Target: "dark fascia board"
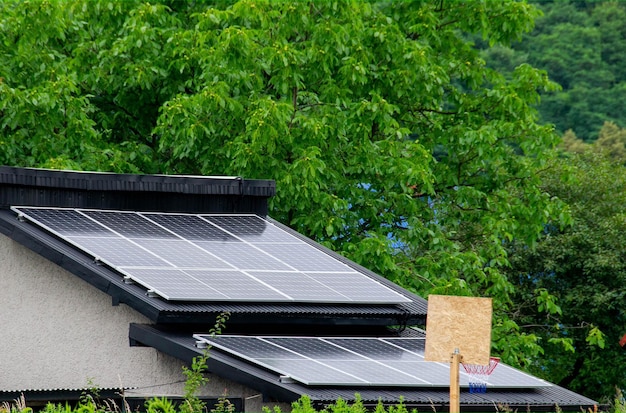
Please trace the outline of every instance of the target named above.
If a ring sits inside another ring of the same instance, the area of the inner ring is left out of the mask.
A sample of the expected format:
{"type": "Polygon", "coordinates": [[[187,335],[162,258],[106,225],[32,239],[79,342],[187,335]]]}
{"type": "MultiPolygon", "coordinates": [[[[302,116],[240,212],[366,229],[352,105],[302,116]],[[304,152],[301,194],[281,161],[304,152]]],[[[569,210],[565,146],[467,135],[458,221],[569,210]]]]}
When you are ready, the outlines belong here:
{"type": "Polygon", "coordinates": [[[121,210],[132,210],[174,212],[253,213],[267,215],[267,199],[275,194],[275,182],[271,180],[251,180],[238,177],[214,177],[171,175],[142,175],[95,172],[64,171],[41,169],[0,166],[0,209],[18,205],[121,210]]]}
{"type": "Polygon", "coordinates": [[[124,303],[138,311],[155,323],[166,324],[180,324],[213,325],[216,317],[224,312],[231,312],[230,324],[243,324],[304,325],[310,326],[363,325],[386,326],[421,325],[425,324],[426,302],[423,298],[414,295],[381,277],[377,279],[415,301],[409,303],[395,306],[373,305],[358,305],[231,303],[227,302],[209,303],[195,303],[169,302],[156,297],[149,297],[144,288],[134,284],[126,284],[121,276],[106,266],[95,264],[92,258],[50,234],[27,222],[20,222],[12,211],[0,209],[0,233],[4,234],[84,280],[100,290],[110,295],[114,304],[124,303]]]}
{"type": "MultiPolygon", "coordinates": [[[[386,404],[396,404],[402,399],[406,407],[439,411],[449,411],[449,390],[445,388],[352,388],[321,386],[307,386],[297,383],[282,383],[276,374],[213,348],[209,351],[208,368],[214,374],[260,391],[268,399],[272,399],[282,402],[292,402],[305,394],[309,396],[317,407],[324,407],[340,398],[349,402],[353,402],[357,393],[366,406],[375,406],[379,400],[386,404]]],[[[550,387],[531,389],[506,389],[490,390],[485,394],[471,394],[465,391],[461,395],[461,410],[478,412],[497,411],[498,406],[506,406],[514,410],[537,412],[552,411],[584,411],[597,405],[597,402],[558,386],[554,385],[550,387]]],[[[196,356],[202,355],[204,350],[197,348],[192,336],[194,332],[190,330],[175,329],[168,327],[139,324],[130,324],[129,337],[131,345],[148,346],[189,363],[196,356]]]]}
{"type": "Polygon", "coordinates": [[[0,185],[12,185],[24,187],[67,189],[94,191],[154,192],[162,192],[187,194],[216,195],[236,195],[270,197],[275,195],[275,182],[271,180],[250,180],[240,177],[218,176],[166,175],[134,174],[125,174],[105,172],[93,172],[0,166],[0,185]]]}

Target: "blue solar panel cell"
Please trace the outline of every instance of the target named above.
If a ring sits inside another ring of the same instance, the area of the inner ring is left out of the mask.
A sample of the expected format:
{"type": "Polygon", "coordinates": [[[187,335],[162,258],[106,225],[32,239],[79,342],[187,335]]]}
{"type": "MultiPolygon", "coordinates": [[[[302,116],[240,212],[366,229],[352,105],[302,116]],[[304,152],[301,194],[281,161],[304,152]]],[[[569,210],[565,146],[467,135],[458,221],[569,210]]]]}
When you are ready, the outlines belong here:
{"type": "Polygon", "coordinates": [[[217,289],[230,299],[240,301],[249,301],[258,300],[265,301],[287,301],[291,298],[271,286],[262,283],[245,273],[240,271],[201,270],[186,270],[184,271],[197,279],[217,289]]]}
{"type": "MultiPolygon", "coordinates": [[[[489,378],[489,385],[496,387],[509,387],[513,388],[528,387],[541,387],[550,386],[551,384],[528,374],[501,363],[499,363],[489,378]],[[512,386],[511,383],[516,383],[517,385],[512,386]]],[[[463,372],[462,367],[461,370],[463,372]]]]}
{"type": "Polygon", "coordinates": [[[248,271],[250,275],[259,280],[272,286],[298,301],[318,301],[312,297],[325,297],[330,300],[335,301],[346,301],[351,299],[349,297],[338,292],[319,282],[313,278],[297,272],[270,272],[248,271]]]}
{"type": "Polygon", "coordinates": [[[318,271],[355,272],[352,268],[317,249],[305,243],[299,244],[290,244],[277,243],[273,244],[253,244],[258,248],[270,255],[275,257],[291,267],[299,271],[318,271]]]}
{"type": "Polygon", "coordinates": [[[322,272],[318,273],[308,272],[304,273],[321,283],[336,291],[349,291],[349,295],[351,299],[358,302],[383,303],[399,299],[400,294],[357,272],[327,273],[322,272]]]}
{"type": "MultiPolygon", "coordinates": [[[[348,338],[346,339],[326,339],[326,341],[362,355],[367,358],[376,360],[410,362],[416,362],[425,360],[422,355],[410,352],[398,347],[391,346],[386,342],[381,340],[363,339],[356,339],[348,338]]],[[[424,340],[415,340],[422,341],[422,345],[424,340]]]]}
{"type": "MultiPolygon", "coordinates": [[[[396,370],[419,378],[426,382],[427,384],[438,387],[444,387],[450,384],[450,370],[449,365],[439,363],[420,361],[401,361],[383,360],[384,364],[396,370]]],[[[463,385],[467,385],[467,377],[461,374],[460,381],[463,385]]]]}
{"type": "Polygon", "coordinates": [[[213,242],[195,241],[195,243],[205,250],[209,251],[217,257],[229,263],[239,270],[271,270],[288,271],[293,269],[277,259],[255,248],[251,245],[246,243],[227,243],[213,242]]]}
{"type": "Polygon", "coordinates": [[[182,271],[174,269],[138,268],[122,268],[122,271],[139,284],[143,285],[162,297],[172,300],[177,300],[186,297],[190,297],[197,300],[206,300],[210,298],[217,300],[223,300],[228,298],[219,291],[195,279],[182,271]]]}
{"type": "Polygon", "coordinates": [[[234,336],[221,335],[216,337],[211,337],[207,335],[196,335],[197,339],[208,340],[219,348],[226,349],[242,357],[249,359],[286,359],[290,360],[297,359],[306,359],[304,356],[267,341],[258,337],[234,336]]]}
{"type": "Polygon", "coordinates": [[[260,365],[271,368],[278,373],[289,377],[308,385],[333,384],[349,385],[360,386],[369,384],[365,380],[325,364],[312,360],[308,360],[262,359],[258,361],[260,365]]]}
{"type": "Polygon", "coordinates": [[[385,386],[402,384],[403,386],[420,385],[432,385],[429,381],[421,379],[411,374],[392,368],[387,364],[382,364],[372,360],[349,361],[337,360],[327,362],[336,368],[346,373],[359,378],[370,385],[385,386]]]}
{"type": "Polygon", "coordinates": [[[425,348],[425,337],[423,338],[384,338],[385,342],[398,347],[417,354],[423,355],[425,348]]]}
{"type": "Polygon", "coordinates": [[[308,338],[292,338],[283,337],[279,338],[266,338],[267,341],[293,351],[304,355],[309,358],[316,360],[365,360],[363,356],[332,344],[322,340],[312,340],[308,338]]]}

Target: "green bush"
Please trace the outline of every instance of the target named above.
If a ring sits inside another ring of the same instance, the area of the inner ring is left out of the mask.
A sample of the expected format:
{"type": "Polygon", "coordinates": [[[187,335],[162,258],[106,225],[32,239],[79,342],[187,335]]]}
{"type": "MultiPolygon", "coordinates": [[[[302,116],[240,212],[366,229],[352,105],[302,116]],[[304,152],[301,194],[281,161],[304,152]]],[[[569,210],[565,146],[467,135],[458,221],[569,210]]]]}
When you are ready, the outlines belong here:
{"type": "MultiPolygon", "coordinates": [[[[367,411],[363,403],[359,394],[356,394],[355,400],[352,404],[340,398],[334,403],[319,411],[313,406],[309,396],[304,395],[299,399],[291,404],[292,409],[290,413],[366,413],[367,411]]],[[[409,413],[402,399],[397,404],[386,407],[380,399],[373,413],[409,413]]],[[[282,413],[280,407],[276,406],[272,409],[264,406],[263,413],[282,413]]],[[[417,409],[413,409],[410,413],[417,413],[417,409]]]]}

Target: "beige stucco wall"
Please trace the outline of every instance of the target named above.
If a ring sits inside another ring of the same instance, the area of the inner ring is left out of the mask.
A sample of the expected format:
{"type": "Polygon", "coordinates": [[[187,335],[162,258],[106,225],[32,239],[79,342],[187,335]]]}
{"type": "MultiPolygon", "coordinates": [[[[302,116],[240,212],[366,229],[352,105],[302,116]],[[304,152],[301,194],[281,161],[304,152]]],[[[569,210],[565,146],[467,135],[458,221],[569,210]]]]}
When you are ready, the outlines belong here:
{"type": "MultiPolygon", "coordinates": [[[[149,323],[148,319],[125,305],[112,306],[111,297],[0,233],[0,390],[52,389],[73,389],[89,387],[90,382],[102,388],[119,387],[137,387],[132,391],[126,391],[127,395],[179,396],[183,394],[182,361],[164,354],[150,347],[129,347],[128,330],[130,322],[149,323]]],[[[229,396],[245,398],[245,411],[261,412],[262,399],[255,390],[212,376],[202,395],[219,396],[226,391],[229,396]]],[[[283,411],[288,410],[288,405],[281,404],[283,411]]]]}

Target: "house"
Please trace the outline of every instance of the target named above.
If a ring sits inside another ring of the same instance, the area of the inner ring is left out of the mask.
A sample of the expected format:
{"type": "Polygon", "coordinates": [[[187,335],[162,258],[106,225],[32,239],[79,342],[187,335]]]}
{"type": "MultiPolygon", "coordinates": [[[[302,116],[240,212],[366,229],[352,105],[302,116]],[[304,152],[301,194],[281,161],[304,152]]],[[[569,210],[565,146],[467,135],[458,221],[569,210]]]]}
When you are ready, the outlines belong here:
{"type": "MultiPolygon", "coordinates": [[[[241,412],[260,411],[262,405],[277,404],[287,411],[291,402],[306,394],[320,407],[337,399],[353,400],[357,392],[366,405],[397,402],[402,398],[407,406],[438,411],[447,411],[449,365],[423,361],[426,301],[269,218],[267,201],[276,191],[274,181],[224,177],[140,175],[0,167],[0,323],[4,332],[0,335],[0,400],[11,400],[23,393],[28,401],[76,399],[85,388],[98,387],[101,397],[141,402],[150,396],[180,397],[183,393],[182,367],[211,346],[209,362],[210,380],[201,395],[212,400],[226,394],[241,412]],[[223,334],[213,337],[208,334],[218,316],[230,314],[223,334]]],[[[485,394],[468,393],[466,376],[461,377],[463,411],[493,411],[499,405],[530,411],[579,411],[597,404],[589,399],[506,366],[499,366],[485,394]]]]}

